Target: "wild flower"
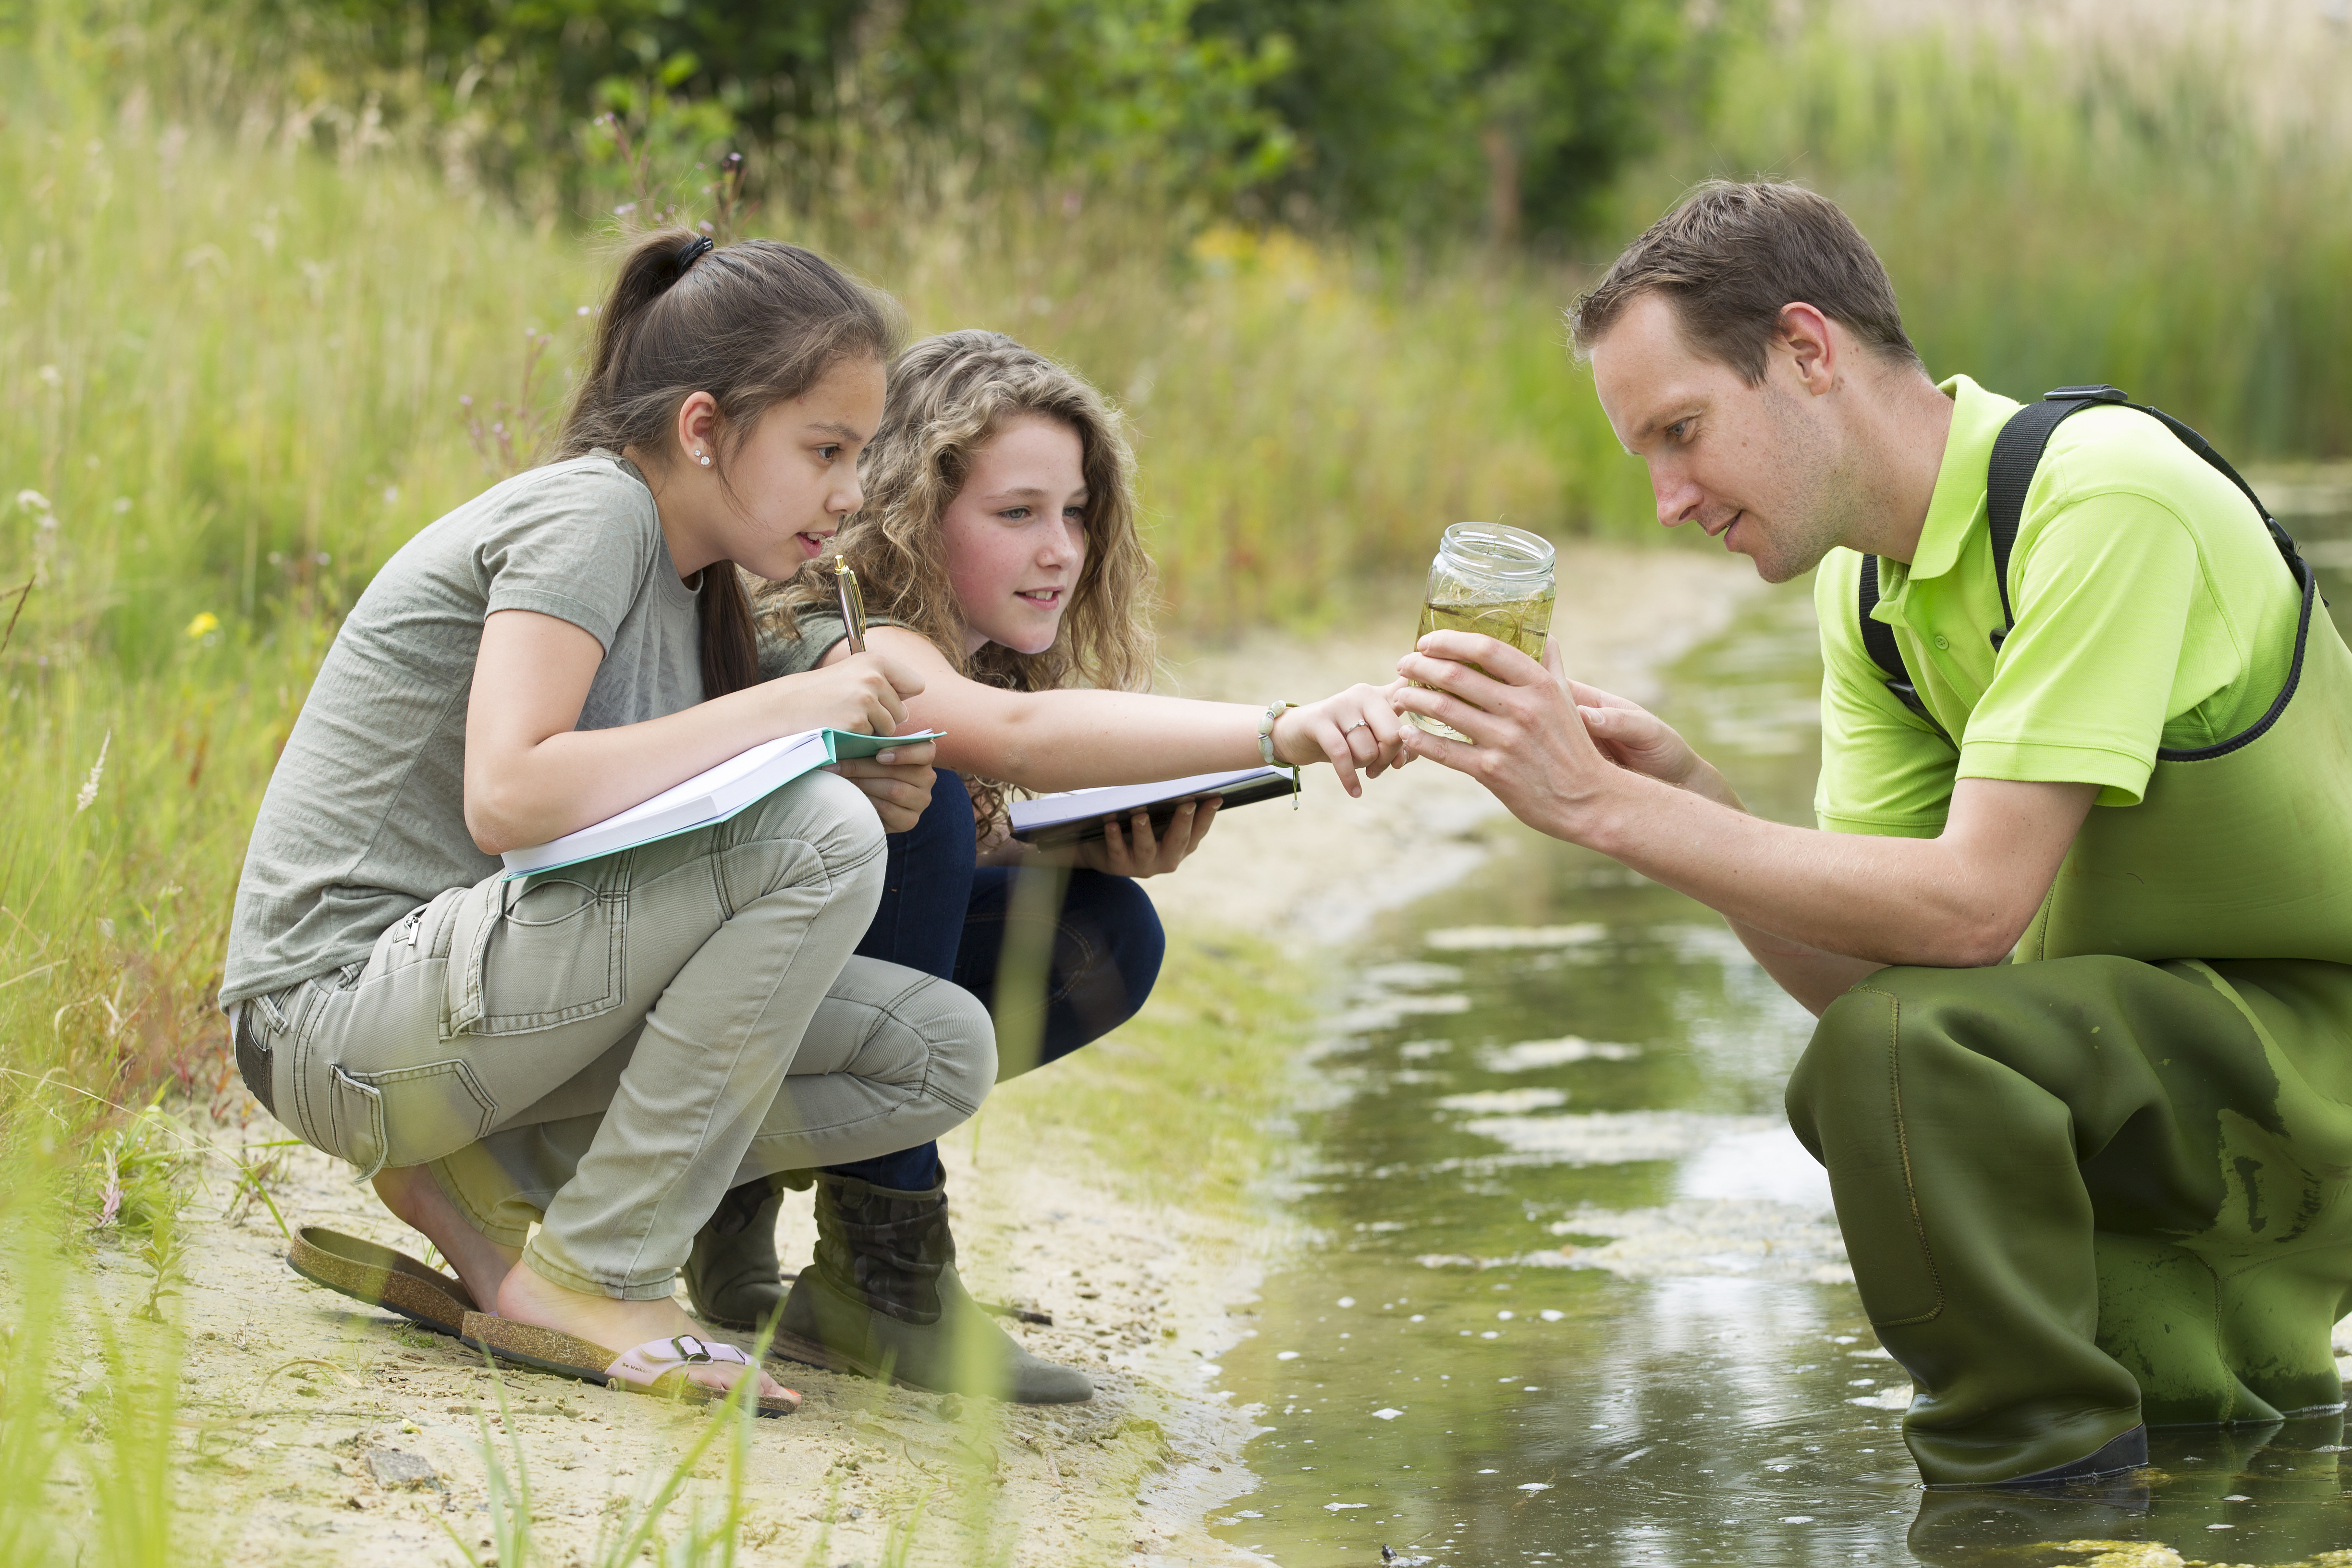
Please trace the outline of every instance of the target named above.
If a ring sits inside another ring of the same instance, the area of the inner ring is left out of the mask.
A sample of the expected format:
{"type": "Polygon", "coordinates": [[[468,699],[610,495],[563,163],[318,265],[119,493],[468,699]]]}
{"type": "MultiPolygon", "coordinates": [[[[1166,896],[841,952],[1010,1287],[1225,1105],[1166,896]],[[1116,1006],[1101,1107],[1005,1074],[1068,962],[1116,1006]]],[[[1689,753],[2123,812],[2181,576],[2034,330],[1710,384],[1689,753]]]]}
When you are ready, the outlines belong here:
{"type": "Polygon", "coordinates": [[[119,1216],[124,1195],[115,1146],[110,1144],[105,1151],[106,1173],[100,1215],[93,1224],[92,1229],[102,1229],[111,1226],[119,1216]]]}
{"type": "Polygon", "coordinates": [[[86,780],[77,795],[76,815],[85,812],[93,803],[100,786],[108,752],[110,745],[111,732],[110,728],[102,740],[100,751],[86,780]]]}
{"type": "Polygon", "coordinates": [[[217,630],[221,622],[214,613],[208,611],[197,614],[187,625],[184,634],[190,639],[201,638],[217,630]]]}

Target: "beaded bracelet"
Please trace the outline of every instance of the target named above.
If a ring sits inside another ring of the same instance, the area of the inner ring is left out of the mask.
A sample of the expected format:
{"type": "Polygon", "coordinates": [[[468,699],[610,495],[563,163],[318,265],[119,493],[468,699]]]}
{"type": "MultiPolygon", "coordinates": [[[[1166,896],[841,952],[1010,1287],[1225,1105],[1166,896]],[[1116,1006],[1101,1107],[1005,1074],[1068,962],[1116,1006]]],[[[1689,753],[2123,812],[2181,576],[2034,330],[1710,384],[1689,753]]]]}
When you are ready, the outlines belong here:
{"type": "Polygon", "coordinates": [[[1284,700],[1276,700],[1266,706],[1258,722],[1257,732],[1258,745],[1265,766],[1272,767],[1286,766],[1277,760],[1274,748],[1273,731],[1281,714],[1286,710],[1301,705],[1284,700]]]}
{"type": "Polygon", "coordinates": [[[1287,767],[1292,778],[1294,811],[1297,809],[1301,781],[1299,766],[1280,763],[1274,751],[1273,731],[1276,724],[1284,710],[1303,706],[1285,700],[1277,700],[1268,704],[1261,716],[1257,730],[1258,744],[1265,765],[1271,768],[1287,767]]]}

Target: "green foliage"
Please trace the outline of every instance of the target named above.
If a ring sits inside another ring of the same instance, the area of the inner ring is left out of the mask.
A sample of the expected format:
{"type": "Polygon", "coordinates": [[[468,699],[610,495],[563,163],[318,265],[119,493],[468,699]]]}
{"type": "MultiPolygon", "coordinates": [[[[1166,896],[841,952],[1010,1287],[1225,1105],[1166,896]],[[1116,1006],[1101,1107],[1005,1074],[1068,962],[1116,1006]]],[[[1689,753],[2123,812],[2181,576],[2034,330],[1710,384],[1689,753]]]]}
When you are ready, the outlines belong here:
{"type": "Polygon", "coordinates": [[[1215,197],[1257,181],[1280,164],[1288,139],[1255,93],[1286,61],[1278,47],[1252,50],[1190,27],[1194,0],[816,0],[782,6],[758,0],[549,0],[530,5],[495,0],[239,0],[252,31],[288,38],[300,74],[347,83],[341,99],[365,102],[504,192],[568,199],[609,195],[583,174],[574,129],[609,110],[628,119],[676,164],[713,157],[730,139],[754,150],[761,180],[774,198],[804,206],[835,192],[844,171],[929,156],[962,163],[963,177],[1010,185],[1037,178],[1116,183],[1176,198],[1215,197]]]}
{"type": "MultiPolygon", "coordinates": [[[[267,84],[302,113],[300,135],[343,154],[391,138],[429,152],[456,175],[553,211],[644,204],[614,182],[609,139],[585,128],[612,112],[677,171],[741,144],[768,198],[800,210],[856,205],[879,187],[903,194],[911,169],[965,191],[1016,192],[1041,180],[1213,216],[1276,214],[1444,252],[1483,226],[1494,240],[1581,233],[1612,174],[1652,143],[1665,104],[1687,113],[1703,99],[1721,24],[1697,25],[1681,0],[814,0],[783,6],[755,0],[98,0],[113,55],[146,54],[209,86],[267,84]]],[[[8,0],[37,17],[58,0],[8,0]]]]}
{"type": "Polygon", "coordinates": [[[1283,44],[1293,64],[1261,93],[1297,142],[1297,153],[1265,189],[1285,212],[1349,228],[1368,228],[1443,252],[1455,237],[1480,229],[1507,244],[1526,234],[1557,241],[1586,231],[1612,176],[1655,141],[1659,104],[1674,100],[1695,110],[1704,98],[1717,26],[1700,26],[1681,0],[1205,0],[1194,26],[1265,47],[1283,44]]]}

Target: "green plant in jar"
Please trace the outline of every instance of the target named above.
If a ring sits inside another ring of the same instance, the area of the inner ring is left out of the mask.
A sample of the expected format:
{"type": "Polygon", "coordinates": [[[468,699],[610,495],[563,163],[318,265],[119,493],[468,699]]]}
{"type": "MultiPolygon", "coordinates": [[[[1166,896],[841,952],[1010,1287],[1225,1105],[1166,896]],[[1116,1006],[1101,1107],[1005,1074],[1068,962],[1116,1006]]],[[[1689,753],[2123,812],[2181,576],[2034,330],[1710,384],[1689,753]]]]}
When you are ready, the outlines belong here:
{"type": "MultiPolygon", "coordinates": [[[[1555,603],[1554,546],[1538,535],[1504,525],[1465,521],[1446,528],[1431,567],[1416,642],[1436,629],[1460,630],[1491,636],[1540,660],[1555,603]]],[[[1422,715],[1407,714],[1405,720],[1428,732],[1467,742],[1468,738],[1449,726],[1422,715]]]]}

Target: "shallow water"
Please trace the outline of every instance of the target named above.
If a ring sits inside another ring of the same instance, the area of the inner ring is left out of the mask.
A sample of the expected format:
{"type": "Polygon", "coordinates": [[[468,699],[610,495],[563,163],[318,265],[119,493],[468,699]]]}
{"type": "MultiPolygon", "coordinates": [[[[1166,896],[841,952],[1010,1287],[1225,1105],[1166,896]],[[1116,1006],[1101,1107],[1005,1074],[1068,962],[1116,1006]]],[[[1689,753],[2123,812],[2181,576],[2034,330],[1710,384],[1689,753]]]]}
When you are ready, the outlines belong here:
{"type": "MultiPolygon", "coordinates": [[[[2168,1542],[2190,1558],[2279,1564],[2352,1544],[2352,1474],[2339,1473],[2342,1419],[2158,1436],[2145,1483],[2057,1499],[1924,1493],[1898,1434],[1909,1379],[1875,1346],[1848,1275],[1822,1173],[1786,1130],[1780,1089],[1812,1026],[1704,908],[1605,861],[1517,828],[1478,878],[1394,916],[1361,951],[1344,1012],[1317,1053],[1287,1199],[1318,1242],[1265,1286],[1254,1333],[1203,1380],[1262,1414],[1249,1460],[1264,1485],[1215,1517],[1218,1534],[1293,1568],[1381,1563],[1382,1545],[1433,1564],[1918,1563],[1960,1564],[2090,1563],[2095,1542],[2168,1542]]],[[[1731,632],[1674,671],[1666,709],[1763,814],[1807,823],[1816,757],[1819,667],[1808,595],[1793,587],[1769,594],[1731,632]]],[[[2352,518],[2302,520],[2337,615],[2352,620],[2352,518]]]]}

